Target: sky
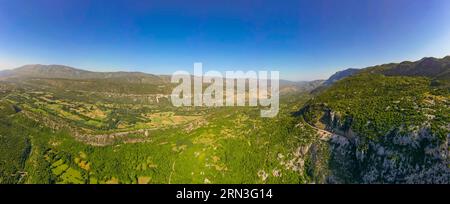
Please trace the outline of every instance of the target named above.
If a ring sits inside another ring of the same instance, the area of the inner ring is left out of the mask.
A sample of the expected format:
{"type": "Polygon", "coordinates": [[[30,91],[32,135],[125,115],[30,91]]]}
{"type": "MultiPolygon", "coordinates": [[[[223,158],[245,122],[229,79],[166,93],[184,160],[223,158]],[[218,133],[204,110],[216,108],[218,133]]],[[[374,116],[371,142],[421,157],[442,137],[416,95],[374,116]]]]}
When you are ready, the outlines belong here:
{"type": "Polygon", "coordinates": [[[27,64],[60,64],[95,71],[139,71],[156,74],[170,74],[178,70],[193,71],[193,62],[203,62],[204,71],[211,70],[225,71],[230,70],[279,70],[281,78],[291,80],[306,80],[325,79],[335,72],[347,68],[361,68],[373,65],[408,60],[417,60],[427,56],[440,57],[450,55],[450,0],[311,0],[307,1],[235,0],[172,0],[150,1],[118,0],[0,0],[0,69],[11,69],[27,64]]]}

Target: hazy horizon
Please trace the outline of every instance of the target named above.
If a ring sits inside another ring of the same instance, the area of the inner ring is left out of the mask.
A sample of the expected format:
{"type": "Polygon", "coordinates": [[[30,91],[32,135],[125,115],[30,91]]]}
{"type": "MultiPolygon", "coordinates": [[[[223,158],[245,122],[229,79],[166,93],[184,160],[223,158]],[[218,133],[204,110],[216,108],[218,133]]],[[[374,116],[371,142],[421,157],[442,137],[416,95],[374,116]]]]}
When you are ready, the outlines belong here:
{"type": "MultiPolygon", "coordinates": [[[[98,72],[140,72],[146,74],[161,75],[171,75],[174,73],[152,73],[144,71],[138,71],[127,69],[126,68],[122,70],[120,68],[116,69],[95,69],[89,68],[75,67],[70,65],[60,64],[25,64],[16,67],[10,68],[4,68],[0,67],[0,71],[6,70],[10,70],[22,67],[22,66],[31,65],[49,65],[66,66],[70,67],[87,71],[98,72]]],[[[283,80],[295,82],[310,81],[323,80],[327,80],[329,77],[337,72],[347,69],[355,68],[358,69],[362,69],[368,67],[385,64],[394,63],[400,63],[406,61],[416,61],[421,59],[430,57],[433,58],[443,58],[450,55],[446,55],[442,56],[425,56],[419,59],[404,60],[393,62],[388,62],[370,65],[363,67],[350,67],[339,69],[332,73],[328,76],[323,78],[312,79],[308,80],[296,80],[288,79],[281,77],[280,76],[280,80],[283,80]]],[[[192,71],[193,65],[192,65],[191,69],[188,68],[183,70],[190,72],[192,71]]],[[[210,70],[214,70],[215,69],[205,68],[207,69],[203,70],[205,72],[210,70]]]]}
{"type": "Polygon", "coordinates": [[[361,68],[386,63],[418,60],[424,57],[442,58],[450,53],[450,2],[442,0],[425,1],[383,1],[379,2],[346,0],[337,2],[327,1],[287,1],[282,4],[272,1],[244,1],[245,6],[220,1],[210,2],[201,0],[192,2],[174,1],[163,2],[111,1],[107,5],[93,1],[5,1],[0,8],[0,69],[10,69],[29,64],[59,64],[92,71],[135,71],[153,74],[170,74],[177,70],[192,70],[192,63],[202,62],[206,70],[279,70],[282,79],[294,81],[308,81],[327,78],[338,71],[349,68],[361,68]]]}

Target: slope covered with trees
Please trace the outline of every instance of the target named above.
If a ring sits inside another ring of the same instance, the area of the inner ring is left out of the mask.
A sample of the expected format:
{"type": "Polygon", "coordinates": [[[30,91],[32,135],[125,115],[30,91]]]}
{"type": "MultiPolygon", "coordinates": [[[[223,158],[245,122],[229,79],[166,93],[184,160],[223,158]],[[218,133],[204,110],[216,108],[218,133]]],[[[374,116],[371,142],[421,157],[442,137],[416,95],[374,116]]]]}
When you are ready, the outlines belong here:
{"type": "Polygon", "coordinates": [[[333,150],[330,164],[336,174],[330,175],[330,182],[404,183],[448,183],[450,178],[449,162],[450,112],[449,103],[450,95],[447,77],[442,78],[450,69],[447,63],[448,57],[440,60],[432,59],[433,67],[426,68],[430,63],[428,58],[416,62],[406,63],[412,65],[406,68],[405,63],[384,65],[367,68],[357,74],[337,82],[332,86],[321,91],[300,110],[302,117],[310,124],[322,129],[329,130],[335,134],[329,143],[333,150]]]}

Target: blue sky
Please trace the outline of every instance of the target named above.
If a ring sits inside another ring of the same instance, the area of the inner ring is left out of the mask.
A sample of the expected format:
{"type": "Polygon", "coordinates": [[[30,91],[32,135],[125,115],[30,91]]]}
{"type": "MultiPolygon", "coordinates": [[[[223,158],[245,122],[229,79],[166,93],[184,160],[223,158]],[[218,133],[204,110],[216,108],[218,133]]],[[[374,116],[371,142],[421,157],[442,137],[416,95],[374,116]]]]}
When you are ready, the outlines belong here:
{"type": "Polygon", "coordinates": [[[70,0],[0,0],[0,69],[14,68],[26,64],[62,64],[84,69],[100,71],[139,71],[158,74],[169,74],[179,69],[192,71],[194,62],[202,62],[205,70],[279,70],[282,78],[293,80],[305,80],[322,79],[341,69],[352,67],[362,67],[384,63],[419,59],[426,56],[442,57],[450,54],[450,1],[446,0],[365,0],[255,1],[238,0],[220,1],[201,0],[197,1],[171,0],[158,1],[70,0]]]}

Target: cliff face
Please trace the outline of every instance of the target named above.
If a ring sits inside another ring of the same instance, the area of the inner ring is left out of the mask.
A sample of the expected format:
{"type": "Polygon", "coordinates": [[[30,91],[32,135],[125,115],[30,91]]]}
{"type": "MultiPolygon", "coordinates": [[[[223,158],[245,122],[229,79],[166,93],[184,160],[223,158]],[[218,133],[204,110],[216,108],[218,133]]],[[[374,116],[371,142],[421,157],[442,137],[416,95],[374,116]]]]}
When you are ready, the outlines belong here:
{"type": "Polygon", "coordinates": [[[450,156],[449,149],[450,127],[450,89],[445,86],[435,86],[432,79],[421,76],[387,76],[376,73],[370,73],[364,70],[360,73],[341,80],[328,87],[316,95],[298,113],[305,121],[316,129],[331,132],[328,142],[329,157],[326,158],[329,171],[324,182],[335,183],[450,183],[450,156]]]}
{"type": "Polygon", "coordinates": [[[327,129],[338,134],[333,135],[329,142],[330,158],[329,162],[330,174],[326,182],[335,183],[450,183],[450,170],[449,139],[450,135],[444,140],[432,134],[428,128],[422,127],[417,131],[406,134],[401,133],[395,129],[389,133],[375,140],[368,140],[361,137],[350,128],[348,128],[349,119],[343,120],[337,113],[330,111],[326,111],[321,121],[328,121],[326,125],[327,129]]]}

